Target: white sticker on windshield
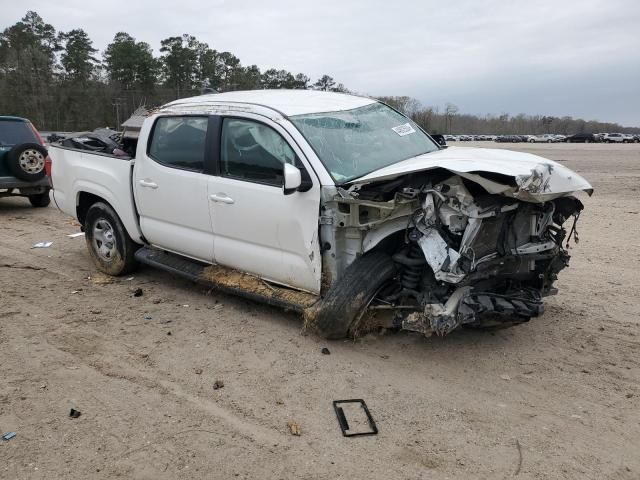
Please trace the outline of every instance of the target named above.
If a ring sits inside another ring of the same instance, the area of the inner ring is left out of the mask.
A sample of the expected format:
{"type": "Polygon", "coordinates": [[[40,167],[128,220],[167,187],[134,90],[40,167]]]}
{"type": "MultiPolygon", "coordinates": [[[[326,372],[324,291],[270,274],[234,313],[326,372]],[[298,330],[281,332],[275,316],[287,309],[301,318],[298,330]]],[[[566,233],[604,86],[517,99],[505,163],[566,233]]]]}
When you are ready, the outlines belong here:
{"type": "Polygon", "coordinates": [[[399,136],[403,136],[415,133],[415,131],[409,122],[395,127],[392,127],[392,130],[398,134],[399,136]]]}

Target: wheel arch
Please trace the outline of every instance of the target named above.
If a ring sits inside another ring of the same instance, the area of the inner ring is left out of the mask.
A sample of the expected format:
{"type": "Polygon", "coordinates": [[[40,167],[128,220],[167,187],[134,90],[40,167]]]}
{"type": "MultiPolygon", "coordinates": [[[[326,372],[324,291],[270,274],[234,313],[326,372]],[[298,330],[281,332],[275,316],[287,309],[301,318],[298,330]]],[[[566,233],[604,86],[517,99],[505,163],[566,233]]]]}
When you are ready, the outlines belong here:
{"type": "Polygon", "coordinates": [[[99,202],[105,203],[114,210],[122,222],[130,238],[136,243],[143,244],[144,242],[137,221],[137,216],[127,215],[123,215],[121,210],[116,203],[109,200],[106,195],[101,195],[97,193],[93,192],[88,189],[79,189],[76,195],[76,217],[79,223],[84,227],[87,213],[92,205],[99,202]]]}
{"type": "MultiPolygon", "coordinates": [[[[407,226],[408,220],[408,216],[402,216],[384,223],[378,228],[370,230],[363,239],[362,248],[363,254],[375,249],[380,250],[387,251],[396,244],[399,238],[404,239],[404,232],[407,226]]],[[[390,253],[394,252],[386,252],[390,253]]]]}
{"type": "Polygon", "coordinates": [[[107,204],[113,208],[106,200],[99,196],[88,192],[82,191],[78,192],[76,204],[76,216],[80,224],[84,227],[85,222],[87,213],[90,207],[95,203],[102,202],[107,204]]]}

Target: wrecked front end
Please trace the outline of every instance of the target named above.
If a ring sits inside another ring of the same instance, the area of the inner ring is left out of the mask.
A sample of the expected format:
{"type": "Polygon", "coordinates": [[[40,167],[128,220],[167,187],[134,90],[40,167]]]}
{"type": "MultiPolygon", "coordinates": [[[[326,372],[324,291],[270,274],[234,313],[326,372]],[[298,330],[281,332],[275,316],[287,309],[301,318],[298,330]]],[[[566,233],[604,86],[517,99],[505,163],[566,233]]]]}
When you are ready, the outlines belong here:
{"type": "Polygon", "coordinates": [[[321,221],[321,237],[324,243],[323,267],[326,283],[333,283],[356,257],[374,249],[385,250],[397,265],[397,275],[381,288],[369,304],[367,317],[377,317],[374,324],[431,334],[444,335],[463,325],[478,326],[520,323],[544,313],[543,298],[556,292],[553,285],[559,272],[569,264],[568,243],[571,238],[577,241],[576,223],[584,205],[571,194],[553,195],[543,174],[534,170],[529,178],[519,178],[487,173],[461,174],[438,168],[326,192],[321,221]],[[491,185],[505,186],[501,193],[490,193],[491,185]]]}

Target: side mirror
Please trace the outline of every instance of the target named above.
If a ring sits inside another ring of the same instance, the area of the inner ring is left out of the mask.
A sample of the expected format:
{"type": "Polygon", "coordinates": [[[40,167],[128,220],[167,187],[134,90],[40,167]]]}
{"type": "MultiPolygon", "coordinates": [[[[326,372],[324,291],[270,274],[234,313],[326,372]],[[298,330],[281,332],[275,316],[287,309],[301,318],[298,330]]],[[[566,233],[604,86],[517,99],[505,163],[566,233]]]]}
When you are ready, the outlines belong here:
{"type": "Polygon", "coordinates": [[[302,184],[301,172],[298,168],[288,163],[284,163],[284,178],[283,193],[286,195],[294,193],[302,184]]]}

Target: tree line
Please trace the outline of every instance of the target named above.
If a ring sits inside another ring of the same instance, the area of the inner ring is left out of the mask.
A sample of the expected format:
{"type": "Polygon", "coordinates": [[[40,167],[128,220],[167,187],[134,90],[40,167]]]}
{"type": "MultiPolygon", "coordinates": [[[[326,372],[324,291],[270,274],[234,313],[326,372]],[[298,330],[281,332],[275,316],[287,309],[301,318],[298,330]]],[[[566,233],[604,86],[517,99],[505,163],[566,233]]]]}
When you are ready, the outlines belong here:
{"type": "MultiPolygon", "coordinates": [[[[315,81],[305,74],[272,68],[263,71],[256,65],[244,66],[238,57],[229,52],[216,50],[189,34],[162,39],[160,43],[159,56],[155,56],[150,45],[125,32],[118,32],[100,55],[85,31],[80,28],[60,33],[33,11],[29,11],[20,21],[4,29],[0,35],[0,115],[16,115],[29,118],[42,130],[76,131],[103,126],[117,127],[139,106],[157,106],[176,99],[208,92],[255,89],[313,89],[329,91],[348,92],[347,88],[326,73],[315,81]]],[[[636,131],[640,129],[625,129],[618,125],[561,117],[519,115],[514,117],[507,114],[481,117],[460,113],[455,105],[447,104],[444,108],[423,106],[414,98],[397,96],[380,98],[409,116],[430,133],[506,134],[511,133],[569,133],[605,131],[636,131]]]]}
{"type": "Polygon", "coordinates": [[[326,74],[314,82],[304,73],[294,74],[286,70],[273,68],[262,71],[256,65],[244,66],[233,53],[213,49],[193,36],[187,34],[163,39],[160,43],[160,57],[155,57],[149,43],[138,41],[127,32],[118,32],[99,58],[98,51],[85,31],[80,28],[65,32],[58,32],[35,12],[29,11],[18,23],[4,29],[0,36],[0,114],[28,117],[42,130],[71,130],[92,129],[97,126],[119,126],[139,105],[155,106],[177,99],[207,92],[269,88],[314,89],[332,91],[346,91],[345,87],[326,74]]]}
{"type": "Polygon", "coordinates": [[[500,135],[519,134],[530,134],[534,135],[549,133],[567,135],[582,133],[620,132],[625,133],[640,133],[640,127],[624,127],[616,123],[587,120],[565,116],[560,117],[545,115],[527,115],[522,113],[514,116],[507,113],[481,116],[460,113],[456,105],[448,103],[442,108],[430,106],[422,106],[418,100],[405,96],[378,97],[378,98],[410,117],[425,130],[431,133],[454,134],[500,135]]]}

